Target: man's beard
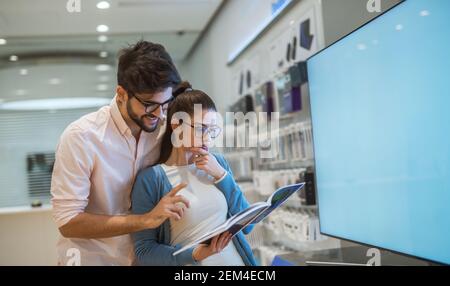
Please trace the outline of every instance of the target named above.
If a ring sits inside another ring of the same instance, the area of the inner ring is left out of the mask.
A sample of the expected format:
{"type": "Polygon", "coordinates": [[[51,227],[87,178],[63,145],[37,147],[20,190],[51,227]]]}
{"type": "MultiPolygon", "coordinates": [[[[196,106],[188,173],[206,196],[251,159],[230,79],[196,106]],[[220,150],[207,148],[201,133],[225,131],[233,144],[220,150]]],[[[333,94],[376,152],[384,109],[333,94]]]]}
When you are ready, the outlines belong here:
{"type": "Polygon", "coordinates": [[[148,117],[149,118],[152,116],[148,115],[144,115],[139,118],[133,111],[131,108],[131,105],[129,100],[128,100],[126,105],[128,114],[131,119],[144,131],[150,133],[154,132],[158,127],[160,121],[159,117],[158,120],[154,126],[149,128],[149,127],[145,125],[144,120],[144,118],[148,117]]]}

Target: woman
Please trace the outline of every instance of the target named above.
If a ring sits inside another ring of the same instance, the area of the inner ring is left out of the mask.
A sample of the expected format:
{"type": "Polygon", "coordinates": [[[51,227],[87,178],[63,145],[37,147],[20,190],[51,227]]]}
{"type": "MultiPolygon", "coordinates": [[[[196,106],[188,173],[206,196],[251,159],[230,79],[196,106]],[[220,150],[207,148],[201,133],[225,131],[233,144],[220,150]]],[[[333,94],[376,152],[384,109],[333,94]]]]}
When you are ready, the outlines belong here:
{"type": "Polygon", "coordinates": [[[132,194],[132,212],[136,214],[145,213],[153,209],[173,187],[184,182],[187,187],[178,193],[189,200],[189,207],[182,205],[172,211],[177,218],[165,221],[159,228],[138,232],[132,235],[134,241],[136,258],[139,265],[218,265],[235,266],[256,264],[250,247],[244,236],[252,230],[250,225],[232,238],[228,232],[215,237],[209,245],[200,245],[174,256],[172,254],[195,237],[198,237],[224,222],[231,216],[250,206],[235,181],[229,166],[223,156],[207,152],[212,139],[216,138],[222,130],[216,125],[217,113],[215,105],[211,98],[202,91],[192,89],[189,83],[183,82],[174,93],[175,99],[170,104],[167,116],[167,128],[163,140],[159,164],[142,171],[137,177],[132,194]],[[201,105],[201,116],[194,114],[194,105],[201,105]],[[174,146],[173,138],[179,139],[174,146]]]}

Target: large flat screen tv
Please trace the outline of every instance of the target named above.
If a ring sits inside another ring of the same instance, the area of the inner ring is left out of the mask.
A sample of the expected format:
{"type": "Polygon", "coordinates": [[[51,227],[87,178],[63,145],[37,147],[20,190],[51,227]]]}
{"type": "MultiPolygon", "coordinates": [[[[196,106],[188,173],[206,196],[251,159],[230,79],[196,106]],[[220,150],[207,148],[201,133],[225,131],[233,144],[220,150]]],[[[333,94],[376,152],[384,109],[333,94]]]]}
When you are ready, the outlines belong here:
{"type": "Polygon", "coordinates": [[[450,264],[450,31],[450,0],[406,0],[385,13],[309,59],[307,63],[310,90],[316,173],[321,232],[328,235],[375,246],[431,261],[450,264]]]}

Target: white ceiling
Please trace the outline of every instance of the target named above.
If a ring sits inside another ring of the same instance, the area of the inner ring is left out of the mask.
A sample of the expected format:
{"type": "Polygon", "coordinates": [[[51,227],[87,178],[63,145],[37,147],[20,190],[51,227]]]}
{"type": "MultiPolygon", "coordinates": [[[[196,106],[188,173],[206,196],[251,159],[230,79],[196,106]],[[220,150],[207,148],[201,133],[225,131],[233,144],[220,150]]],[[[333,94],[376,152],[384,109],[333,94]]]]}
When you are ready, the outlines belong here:
{"type": "Polygon", "coordinates": [[[117,52],[122,48],[141,39],[163,44],[176,62],[182,61],[190,50],[200,34],[221,4],[223,0],[110,0],[110,9],[99,10],[96,5],[100,0],[81,0],[81,13],[69,13],[66,9],[67,0],[0,0],[0,37],[7,40],[6,45],[0,45],[0,103],[26,99],[66,97],[113,97],[116,83],[115,68],[117,52]],[[105,72],[95,71],[96,64],[111,64],[112,70],[105,72]],[[97,33],[96,28],[99,24],[109,25],[109,31],[105,33],[97,33]],[[100,34],[108,36],[108,41],[104,43],[97,41],[100,34]],[[9,58],[13,54],[19,56],[19,61],[10,63],[9,58]],[[56,86],[48,83],[53,78],[57,78],[61,81],[56,86]],[[108,58],[102,58],[98,56],[101,51],[108,51],[108,58]],[[20,75],[22,69],[27,69],[27,75],[20,75]],[[106,85],[100,92],[97,88],[100,84],[106,85]],[[107,80],[99,78],[104,74],[109,76],[107,80]]]}
{"type": "Polygon", "coordinates": [[[69,13],[66,9],[67,0],[1,0],[0,5],[0,34],[6,37],[41,36],[86,35],[95,34],[97,25],[104,24],[109,25],[111,34],[145,33],[152,32],[173,32],[182,30],[189,31],[201,31],[220,4],[221,0],[110,0],[111,8],[104,10],[96,9],[97,0],[74,0],[81,1],[81,12],[69,13]]]}
{"type": "Polygon", "coordinates": [[[84,50],[96,51],[104,49],[114,53],[127,43],[131,43],[141,38],[164,44],[175,60],[182,60],[186,55],[203,29],[223,0],[109,0],[110,9],[101,10],[95,6],[101,0],[72,0],[81,2],[81,12],[68,13],[66,6],[68,0],[0,0],[0,38],[7,38],[8,44],[0,47],[0,57],[5,57],[12,53],[16,54],[47,51],[69,51],[84,50]],[[109,26],[109,31],[105,33],[110,39],[106,44],[98,43],[97,38],[100,33],[96,32],[96,27],[101,24],[109,26]]]}

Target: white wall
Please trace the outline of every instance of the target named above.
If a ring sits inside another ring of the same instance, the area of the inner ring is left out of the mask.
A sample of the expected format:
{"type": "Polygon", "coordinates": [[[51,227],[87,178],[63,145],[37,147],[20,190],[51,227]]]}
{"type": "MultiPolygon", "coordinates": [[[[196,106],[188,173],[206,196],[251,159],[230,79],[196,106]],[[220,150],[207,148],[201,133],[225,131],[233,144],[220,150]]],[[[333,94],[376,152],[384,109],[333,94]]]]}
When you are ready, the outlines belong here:
{"type": "Polygon", "coordinates": [[[278,36],[289,24],[291,20],[296,20],[314,5],[320,4],[321,0],[300,0],[262,37],[258,40],[230,67],[227,66],[228,56],[235,51],[257,30],[260,25],[270,14],[272,0],[226,0],[226,3],[189,58],[179,65],[180,70],[184,78],[192,83],[194,87],[205,91],[215,100],[218,107],[223,112],[230,104],[235,102],[239,97],[237,93],[232,90],[232,68],[238,66],[244,61],[256,50],[266,48],[272,40],[278,36]]]}

